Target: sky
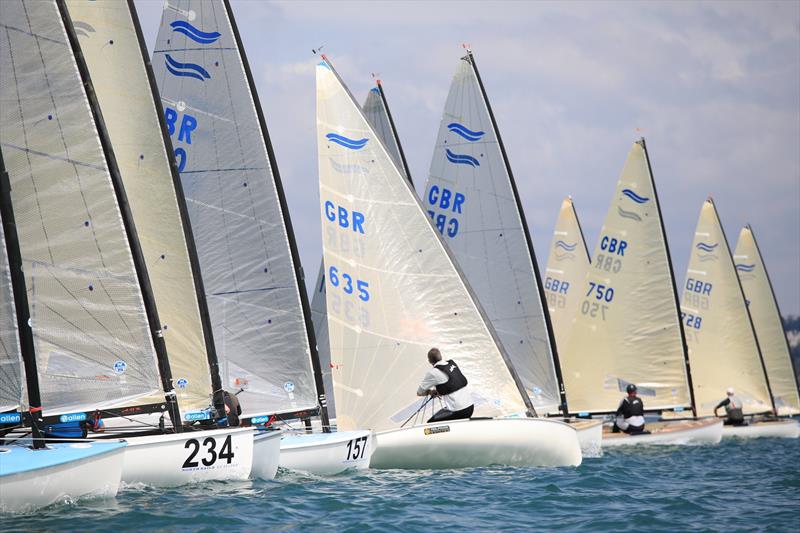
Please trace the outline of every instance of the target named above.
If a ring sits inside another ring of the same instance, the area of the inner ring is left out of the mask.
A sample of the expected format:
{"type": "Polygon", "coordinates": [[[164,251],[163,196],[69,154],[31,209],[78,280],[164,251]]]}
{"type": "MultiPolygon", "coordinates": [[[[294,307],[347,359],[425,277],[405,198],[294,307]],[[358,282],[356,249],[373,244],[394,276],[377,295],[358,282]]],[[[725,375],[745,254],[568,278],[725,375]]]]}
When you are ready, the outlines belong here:
{"type": "MultiPolygon", "coordinates": [[[[683,285],[694,231],[703,201],[713,195],[732,250],[744,223],[753,225],[783,315],[800,315],[800,2],[495,2],[231,1],[255,80],[283,182],[308,285],[314,284],[321,255],[321,232],[317,169],[316,144],[314,57],[312,49],[321,46],[357,98],[364,99],[377,72],[382,82],[418,192],[424,191],[444,103],[465,42],[473,49],[514,173],[540,266],[546,263],[552,233],[562,198],[572,194],[589,248],[593,248],[631,144],[641,136],[646,137],[678,286],[683,285]]],[[[162,13],[162,0],[135,0],[148,48],[152,52],[162,13]]]]}

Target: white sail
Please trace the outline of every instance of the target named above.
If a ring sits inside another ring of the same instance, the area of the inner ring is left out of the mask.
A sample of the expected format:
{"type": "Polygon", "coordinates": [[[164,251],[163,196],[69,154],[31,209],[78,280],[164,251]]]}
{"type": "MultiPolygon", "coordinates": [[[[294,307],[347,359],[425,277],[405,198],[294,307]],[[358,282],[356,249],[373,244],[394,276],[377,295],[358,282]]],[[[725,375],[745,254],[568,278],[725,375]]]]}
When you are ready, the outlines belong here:
{"type": "Polygon", "coordinates": [[[572,199],[568,197],[562,202],[553,235],[544,280],[549,312],[557,347],[565,347],[579,305],[582,300],[580,290],[583,285],[586,273],[590,265],[590,260],[588,251],[572,199]]]}
{"type": "Polygon", "coordinates": [[[534,407],[544,413],[557,413],[561,402],[552,346],[534,253],[525,225],[524,216],[499,135],[470,53],[461,59],[450,88],[439,131],[423,202],[428,213],[450,249],[488,316],[524,385],[534,407]]]}
{"type": "MultiPolygon", "coordinates": [[[[0,217],[0,412],[19,409],[23,404],[23,374],[22,357],[16,320],[15,304],[5,238],[2,223],[2,217],[0,217]]],[[[0,172],[5,171],[1,167],[0,172]]]]}
{"type": "Polygon", "coordinates": [[[681,409],[691,407],[691,397],[685,363],[685,351],[672,269],[655,186],[644,141],[640,140],[632,145],[603,225],[584,281],[576,286],[580,299],[566,346],[559,351],[571,412],[606,412],[615,411],[628,383],[636,383],[647,410],[681,409]]]}
{"type": "MultiPolygon", "coordinates": [[[[331,418],[335,418],[335,396],[333,392],[333,374],[332,370],[337,363],[332,362],[329,344],[324,273],[324,261],[321,260],[311,305],[312,317],[322,371],[325,390],[327,394],[328,411],[331,418]]],[[[362,107],[365,117],[372,127],[376,134],[384,143],[397,168],[410,180],[404,163],[400,142],[393,127],[388,108],[382,93],[382,87],[379,80],[376,86],[370,90],[362,107]]],[[[333,241],[339,238],[335,228],[329,227],[323,237],[333,241]]]]}
{"type": "Polygon", "coordinates": [[[477,416],[502,416],[526,410],[520,390],[489,325],[415,194],[357,104],[326,60],[317,66],[317,119],[322,227],[333,226],[348,245],[323,240],[326,275],[328,325],[332,361],[340,363],[333,368],[339,429],[365,427],[377,431],[399,427],[420,405],[415,390],[428,367],[426,352],[435,345],[446,357],[456,360],[469,380],[477,416]]]}
{"type": "Polygon", "coordinates": [[[731,254],[713,202],[709,198],[702,206],[693,242],[683,292],[681,308],[689,355],[694,393],[698,415],[712,415],[718,402],[725,397],[726,388],[733,387],[743,403],[745,414],[772,411],[772,403],[757,341],[731,254]]]}
{"type": "Polygon", "coordinates": [[[155,351],[131,250],[105,153],[65,27],[56,1],[26,2],[12,0],[0,2],[0,70],[3,76],[0,85],[0,145],[10,180],[33,331],[43,407],[48,414],[126,405],[155,394],[160,388],[155,351]]]}
{"type": "Polygon", "coordinates": [[[749,311],[761,351],[776,409],[779,415],[794,415],[800,413],[800,400],[797,383],[786,336],[777,302],[765,264],[751,227],[749,225],[742,228],[734,254],[734,262],[747,302],[749,311]]]}
{"type": "Polygon", "coordinates": [[[140,241],[158,312],[180,408],[184,411],[202,409],[210,405],[212,389],[203,330],[194,279],[177,196],[162,130],[134,20],[127,1],[108,1],[101,4],[82,0],[68,0],[66,4],[78,36],[113,149],[140,241]]]}
{"type": "Polygon", "coordinates": [[[226,2],[219,0],[167,0],[153,56],[153,65],[179,168],[198,254],[224,387],[233,391],[243,390],[238,396],[246,416],[311,409],[318,406],[307,326],[300,293],[299,266],[292,248],[289,220],[257,100],[235,24],[226,2]]]}

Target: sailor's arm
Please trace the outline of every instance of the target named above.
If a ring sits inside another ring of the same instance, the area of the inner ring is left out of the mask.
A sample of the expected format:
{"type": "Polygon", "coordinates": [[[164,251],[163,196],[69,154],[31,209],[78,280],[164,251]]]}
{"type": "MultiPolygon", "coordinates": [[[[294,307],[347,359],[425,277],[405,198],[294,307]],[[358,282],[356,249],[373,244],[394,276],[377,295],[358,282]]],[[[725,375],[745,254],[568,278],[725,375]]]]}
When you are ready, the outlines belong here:
{"type": "MultiPolygon", "coordinates": [[[[417,396],[429,396],[427,395],[435,396],[439,393],[435,390],[436,385],[440,383],[439,377],[433,371],[431,368],[425,375],[417,390],[417,396]]],[[[439,371],[438,374],[442,374],[439,371]]]]}
{"type": "Polygon", "coordinates": [[[719,403],[714,409],[714,413],[716,417],[719,409],[726,406],[731,403],[729,398],[726,398],[719,402],[719,403]]]}

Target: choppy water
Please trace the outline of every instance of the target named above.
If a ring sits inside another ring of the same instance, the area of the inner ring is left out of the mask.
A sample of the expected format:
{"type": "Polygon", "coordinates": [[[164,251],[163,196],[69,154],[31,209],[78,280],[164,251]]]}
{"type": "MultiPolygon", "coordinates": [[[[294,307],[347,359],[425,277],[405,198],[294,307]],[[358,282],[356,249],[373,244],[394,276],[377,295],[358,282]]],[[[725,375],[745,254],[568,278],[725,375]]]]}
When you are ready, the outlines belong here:
{"type": "Polygon", "coordinates": [[[453,471],[372,471],[323,479],[287,473],[270,482],[221,482],[166,490],[126,487],[115,499],[55,505],[33,516],[2,518],[0,531],[144,531],[154,529],[177,531],[239,531],[246,530],[389,531],[455,527],[471,530],[502,530],[735,531],[799,531],[800,527],[800,440],[761,439],[750,441],[726,441],[715,447],[685,447],[606,451],[601,459],[586,459],[580,468],[547,469],[487,468],[453,471]]]}

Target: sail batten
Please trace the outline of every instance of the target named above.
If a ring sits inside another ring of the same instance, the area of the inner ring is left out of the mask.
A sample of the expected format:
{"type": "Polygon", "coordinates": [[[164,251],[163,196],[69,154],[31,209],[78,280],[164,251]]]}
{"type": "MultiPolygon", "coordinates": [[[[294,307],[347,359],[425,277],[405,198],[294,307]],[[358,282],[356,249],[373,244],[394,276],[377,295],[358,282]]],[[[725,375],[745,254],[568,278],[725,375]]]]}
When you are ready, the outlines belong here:
{"type": "Polygon", "coordinates": [[[74,55],[77,45],[67,36],[67,14],[56,1],[31,2],[1,2],[0,68],[4,74],[0,87],[0,124],[0,147],[10,179],[36,353],[42,402],[48,414],[58,414],[78,405],[104,405],[121,407],[158,394],[160,388],[157,357],[126,221],[110,166],[113,159],[101,130],[96,110],[90,99],[91,83],[74,55]]]}
{"type": "Polygon", "coordinates": [[[492,323],[533,406],[544,413],[557,413],[563,401],[557,357],[545,307],[541,279],[517,190],[501,138],[472,55],[461,59],[446,102],[424,198],[427,210],[465,274],[492,323]]]}
{"type": "Polygon", "coordinates": [[[365,427],[378,431],[398,427],[421,404],[414,393],[428,366],[425,355],[429,348],[438,346],[446,358],[455,359],[469,380],[477,416],[501,416],[525,411],[527,407],[490,325],[434,228],[428,220],[414,190],[327,59],[317,66],[317,125],[323,234],[332,227],[336,235],[350,237],[343,247],[340,240],[323,238],[328,325],[338,426],[342,429],[365,427]],[[333,221],[324,208],[330,203],[338,202],[333,221]],[[351,213],[347,220],[358,220],[357,229],[350,224],[344,225],[344,212],[351,213]],[[435,284],[421,277],[422,273],[439,275],[435,284]],[[356,203],[355,197],[367,199],[356,203]]]}
{"type": "Polygon", "coordinates": [[[278,173],[244,51],[229,5],[224,1],[170,0],[166,3],[152,61],[181,177],[204,284],[223,387],[239,394],[244,417],[317,408],[324,398],[318,398],[312,350],[313,335],[302,289],[301,271],[278,173]]]}
{"type": "Polygon", "coordinates": [[[689,409],[693,405],[674,280],[655,184],[645,144],[642,140],[633,144],[624,166],[591,259],[591,263],[581,284],[576,286],[580,296],[566,344],[560,353],[571,412],[614,413],[628,383],[636,384],[648,410],[689,409]]]}
{"type": "Polygon", "coordinates": [[[709,199],[703,203],[694,237],[681,302],[683,322],[686,334],[698,415],[713,415],[716,404],[725,397],[726,388],[733,387],[744,405],[742,410],[747,414],[761,413],[773,410],[772,398],[761,353],[734,262],[714,203],[709,199]]]}

